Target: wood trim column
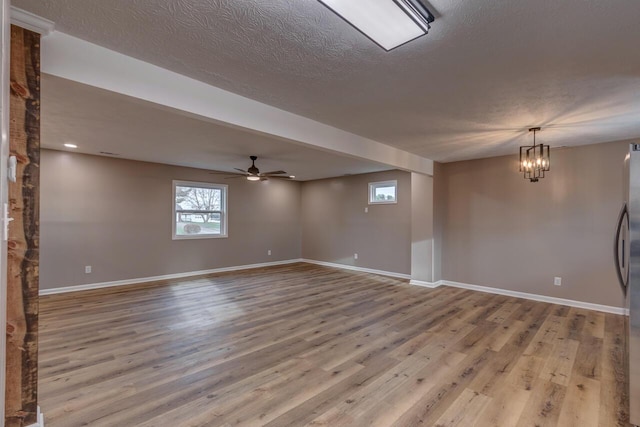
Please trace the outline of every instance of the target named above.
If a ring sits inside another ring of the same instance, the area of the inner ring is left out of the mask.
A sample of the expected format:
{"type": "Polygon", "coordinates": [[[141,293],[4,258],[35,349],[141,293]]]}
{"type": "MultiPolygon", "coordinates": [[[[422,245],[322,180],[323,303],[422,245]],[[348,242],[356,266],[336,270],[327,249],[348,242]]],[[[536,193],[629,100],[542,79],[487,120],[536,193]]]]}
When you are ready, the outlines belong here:
{"type": "Polygon", "coordinates": [[[12,25],[11,29],[10,100],[10,154],[17,157],[16,183],[9,183],[9,215],[14,219],[9,228],[7,271],[7,356],[5,411],[5,427],[22,427],[37,423],[37,347],[38,325],[39,257],[39,184],[40,144],[40,34],[12,25]]]}

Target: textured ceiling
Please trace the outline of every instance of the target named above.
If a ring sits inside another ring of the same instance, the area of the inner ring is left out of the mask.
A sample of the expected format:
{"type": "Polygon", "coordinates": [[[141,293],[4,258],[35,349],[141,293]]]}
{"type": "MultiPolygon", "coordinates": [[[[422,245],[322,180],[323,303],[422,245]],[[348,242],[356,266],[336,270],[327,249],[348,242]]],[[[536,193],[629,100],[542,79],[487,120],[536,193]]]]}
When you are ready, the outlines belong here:
{"type": "Polygon", "coordinates": [[[44,148],[72,151],[99,155],[101,151],[116,153],[122,158],[223,171],[232,171],[236,168],[246,169],[251,165],[249,155],[258,155],[257,166],[264,172],[283,169],[296,176],[296,180],[307,180],[386,170],[386,166],[316,150],[297,144],[200,119],[172,109],[57,77],[42,74],[42,123],[41,140],[44,148]],[[64,143],[75,143],[79,149],[66,149],[64,143]]]}
{"type": "Polygon", "coordinates": [[[12,4],[54,21],[58,30],[231,91],[435,160],[448,161],[514,153],[518,145],[530,142],[526,129],[534,124],[544,126],[539,140],[554,146],[583,144],[640,137],[640,55],[636,54],[640,34],[640,0],[512,0],[504,3],[493,0],[430,0],[436,19],[429,34],[388,54],[321,5],[317,0],[134,0],[13,0],[12,4]]]}

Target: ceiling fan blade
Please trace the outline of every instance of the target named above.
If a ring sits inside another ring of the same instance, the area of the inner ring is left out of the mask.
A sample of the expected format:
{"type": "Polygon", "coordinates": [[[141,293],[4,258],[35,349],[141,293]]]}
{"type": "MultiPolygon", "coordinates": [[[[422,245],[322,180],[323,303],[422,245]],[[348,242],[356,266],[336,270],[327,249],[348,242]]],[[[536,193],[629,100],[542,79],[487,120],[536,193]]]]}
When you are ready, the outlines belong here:
{"type": "Polygon", "coordinates": [[[248,172],[244,170],[237,168],[233,168],[236,170],[246,175],[247,173],[248,175],[248,172]]]}
{"type": "Polygon", "coordinates": [[[233,175],[242,176],[246,176],[246,174],[241,174],[234,172],[220,172],[216,171],[214,172],[209,172],[209,174],[218,175],[233,175]]]}
{"type": "Polygon", "coordinates": [[[272,175],[287,174],[287,172],[280,170],[276,171],[273,171],[264,173],[261,175],[272,175]]]}
{"type": "Polygon", "coordinates": [[[292,180],[294,179],[289,176],[279,176],[275,175],[273,176],[269,176],[269,179],[277,179],[288,180],[292,180]]]}
{"type": "Polygon", "coordinates": [[[269,179],[269,178],[262,176],[260,177],[260,181],[268,181],[269,179]]]}

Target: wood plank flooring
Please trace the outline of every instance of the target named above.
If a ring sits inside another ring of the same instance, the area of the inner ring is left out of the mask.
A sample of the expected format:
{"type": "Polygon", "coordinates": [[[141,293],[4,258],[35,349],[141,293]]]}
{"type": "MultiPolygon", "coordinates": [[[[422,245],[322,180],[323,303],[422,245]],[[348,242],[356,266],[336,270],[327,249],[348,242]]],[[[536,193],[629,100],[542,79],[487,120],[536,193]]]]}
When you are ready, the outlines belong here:
{"type": "Polygon", "coordinates": [[[407,281],[304,264],[289,265],[166,282],[42,297],[40,307],[39,401],[49,427],[96,426],[397,426],[627,426],[628,410],[623,367],[624,336],[622,316],[452,288],[428,289],[406,285],[407,281]]]}

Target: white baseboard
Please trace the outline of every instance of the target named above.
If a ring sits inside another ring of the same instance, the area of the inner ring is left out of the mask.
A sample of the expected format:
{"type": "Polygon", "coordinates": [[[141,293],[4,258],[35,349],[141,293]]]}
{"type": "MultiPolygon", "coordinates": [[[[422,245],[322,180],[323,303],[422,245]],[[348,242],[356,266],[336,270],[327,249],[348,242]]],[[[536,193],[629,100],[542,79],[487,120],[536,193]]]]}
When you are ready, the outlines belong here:
{"type": "Polygon", "coordinates": [[[442,281],[432,282],[423,281],[414,279],[411,279],[409,283],[411,285],[419,286],[429,288],[436,288],[442,285],[442,281]]]}
{"type": "Polygon", "coordinates": [[[27,427],[44,427],[44,417],[41,411],[39,406],[37,406],[37,421],[35,424],[31,424],[30,426],[27,427]]]}
{"type": "Polygon", "coordinates": [[[307,259],[302,259],[298,260],[302,262],[313,264],[330,267],[342,269],[368,273],[382,275],[396,278],[407,279],[411,278],[409,274],[406,274],[366,268],[336,263],[315,260],[307,259]]]}
{"type": "Polygon", "coordinates": [[[441,285],[494,294],[526,299],[573,307],[598,311],[608,313],[623,315],[629,315],[628,311],[624,308],[566,299],[529,293],[489,287],[469,284],[445,280],[439,280],[433,288],[441,285]]]}
{"type": "Polygon", "coordinates": [[[62,287],[47,289],[42,289],[38,292],[40,296],[80,291],[120,286],[124,286],[162,280],[167,280],[191,277],[217,273],[266,267],[296,263],[303,261],[300,259],[291,259],[287,260],[270,262],[235,266],[212,269],[171,274],[147,277],[96,283],[62,287]]]}
{"type": "Polygon", "coordinates": [[[443,286],[447,286],[488,293],[502,295],[531,300],[592,310],[615,314],[628,315],[628,310],[622,308],[560,298],[522,292],[469,284],[445,280],[441,280],[434,282],[423,281],[415,279],[411,279],[409,275],[385,272],[377,270],[356,267],[339,264],[303,259],[301,261],[315,264],[333,267],[366,272],[377,274],[389,275],[395,277],[410,279],[409,284],[411,285],[434,289],[443,286]]]}
{"type": "Polygon", "coordinates": [[[226,272],[289,264],[301,262],[342,269],[381,275],[397,278],[410,280],[411,285],[429,288],[436,288],[440,286],[447,286],[525,299],[580,308],[621,315],[629,315],[628,310],[623,308],[566,299],[522,292],[463,283],[446,280],[441,280],[434,282],[429,282],[412,279],[408,274],[366,268],[342,264],[301,258],[279,261],[228,267],[140,278],[71,286],[40,290],[40,296],[71,292],[137,284],[155,281],[184,278],[226,272]]]}

